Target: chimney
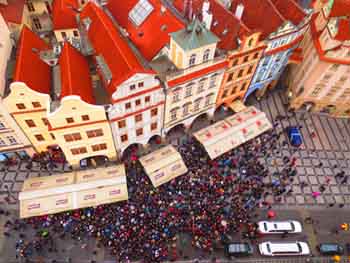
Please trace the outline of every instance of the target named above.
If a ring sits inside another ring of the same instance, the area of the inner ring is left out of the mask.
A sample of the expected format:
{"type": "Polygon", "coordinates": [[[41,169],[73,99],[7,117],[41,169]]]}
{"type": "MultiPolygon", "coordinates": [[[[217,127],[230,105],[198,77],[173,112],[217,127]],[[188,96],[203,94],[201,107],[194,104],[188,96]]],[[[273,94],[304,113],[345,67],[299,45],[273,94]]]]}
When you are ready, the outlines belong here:
{"type": "Polygon", "coordinates": [[[205,24],[206,28],[209,30],[210,30],[213,18],[213,16],[209,11],[210,7],[210,3],[209,0],[205,0],[203,3],[202,8],[202,19],[205,24]]]}
{"type": "Polygon", "coordinates": [[[241,2],[240,4],[238,4],[236,8],[235,15],[237,19],[241,20],[244,10],[244,6],[241,2]]]}

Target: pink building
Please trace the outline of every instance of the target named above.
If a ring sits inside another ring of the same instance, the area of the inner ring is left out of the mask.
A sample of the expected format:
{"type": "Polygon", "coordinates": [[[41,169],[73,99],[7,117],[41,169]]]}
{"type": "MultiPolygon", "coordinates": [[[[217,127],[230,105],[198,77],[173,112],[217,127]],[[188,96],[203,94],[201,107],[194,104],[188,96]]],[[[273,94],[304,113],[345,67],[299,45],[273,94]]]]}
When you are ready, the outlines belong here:
{"type": "Polygon", "coordinates": [[[326,113],[341,117],[348,117],[350,114],[350,50],[349,46],[350,42],[350,6],[349,1],[334,0],[330,0],[321,10],[313,15],[310,26],[301,44],[304,59],[302,63],[291,70],[289,91],[290,107],[294,109],[304,108],[305,110],[309,110],[326,113]]]}

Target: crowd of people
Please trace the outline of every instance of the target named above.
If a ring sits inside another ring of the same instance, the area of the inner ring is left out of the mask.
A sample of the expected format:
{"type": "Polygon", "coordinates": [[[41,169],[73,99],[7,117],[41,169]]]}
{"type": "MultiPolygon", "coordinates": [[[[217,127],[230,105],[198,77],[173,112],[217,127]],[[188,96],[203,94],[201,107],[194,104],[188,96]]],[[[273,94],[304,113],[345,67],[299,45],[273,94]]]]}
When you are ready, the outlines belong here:
{"type": "Polygon", "coordinates": [[[187,173],[155,189],[139,162],[133,158],[125,162],[128,182],[129,200],[117,203],[56,214],[25,219],[8,220],[5,225],[5,235],[16,235],[17,239],[16,248],[18,257],[30,258],[45,251],[57,252],[57,243],[69,239],[81,241],[91,238],[97,239],[97,248],[104,247],[119,263],[137,259],[147,262],[159,262],[167,260],[176,260],[185,256],[178,244],[179,233],[186,233],[191,236],[192,246],[209,253],[226,242],[233,233],[240,233],[245,238],[249,238],[254,242],[258,235],[254,221],[258,207],[272,208],[269,200],[281,201],[281,196],[292,193],[290,185],[296,174],[295,157],[283,156],[283,169],[270,174],[268,167],[262,160],[266,160],[269,165],[273,165],[274,155],[280,154],[278,145],[283,130],[274,129],[214,160],[210,160],[203,147],[193,138],[188,138],[187,142],[177,147],[188,169],[187,173]],[[27,228],[35,229],[36,236],[25,235],[27,228]],[[272,181],[266,180],[269,176],[273,177],[272,181]]]}

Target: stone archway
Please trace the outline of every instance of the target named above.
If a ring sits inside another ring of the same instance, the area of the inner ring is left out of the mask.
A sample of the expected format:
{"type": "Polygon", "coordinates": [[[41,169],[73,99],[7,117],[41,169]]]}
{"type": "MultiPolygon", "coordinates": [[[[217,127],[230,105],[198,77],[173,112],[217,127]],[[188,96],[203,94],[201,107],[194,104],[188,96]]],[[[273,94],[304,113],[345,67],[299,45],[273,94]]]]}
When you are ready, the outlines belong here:
{"type": "Polygon", "coordinates": [[[107,156],[103,155],[97,155],[95,156],[91,156],[81,159],[79,163],[81,168],[96,167],[102,166],[106,165],[109,161],[109,159],[107,156]]]}
{"type": "Polygon", "coordinates": [[[213,118],[215,122],[218,121],[222,120],[231,115],[234,114],[233,110],[225,103],[223,103],[216,108],[214,112],[213,118]]]}
{"type": "Polygon", "coordinates": [[[201,129],[210,125],[210,119],[208,113],[203,113],[199,115],[192,121],[190,128],[191,130],[191,132],[195,132],[201,129]]]}
{"type": "Polygon", "coordinates": [[[182,123],[180,123],[169,129],[166,133],[166,134],[165,138],[168,143],[176,144],[180,144],[182,140],[186,138],[187,137],[187,133],[185,125],[182,123]]]}
{"type": "Polygon", "coordinates": [[[122,151],[121,156],[122,161],[132,161],[138,159],[142,154],[143,149],[143,145],[138,143],[134,143],[132,144],[131,144],[122,151]]]}

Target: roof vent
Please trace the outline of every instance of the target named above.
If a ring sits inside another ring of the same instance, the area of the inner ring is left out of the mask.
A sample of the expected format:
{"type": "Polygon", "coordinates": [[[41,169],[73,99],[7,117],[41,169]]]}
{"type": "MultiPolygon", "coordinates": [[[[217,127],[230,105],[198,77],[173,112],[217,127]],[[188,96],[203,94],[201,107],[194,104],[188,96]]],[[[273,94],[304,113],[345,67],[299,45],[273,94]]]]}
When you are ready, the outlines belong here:
{"type": "Polygon", "coordinates": [[[160,10],[161,14],[165,14],[166,10],[166,9],[162,4],[160,10]]]}
{"type": "Polygon", "coordinates": [[[244,10],[244,6],[241,2],[239,5],[237,5],[235,13],[236,18],[240,20],[241,20],[244,10]]]}
{"type": "Polygon", "coordinates": [[[167,29],[167,25],[165,24],[164,23],[161,27],[161,31],[166,31],[167,29]]]}

